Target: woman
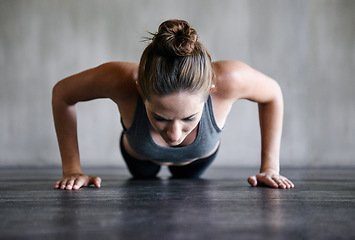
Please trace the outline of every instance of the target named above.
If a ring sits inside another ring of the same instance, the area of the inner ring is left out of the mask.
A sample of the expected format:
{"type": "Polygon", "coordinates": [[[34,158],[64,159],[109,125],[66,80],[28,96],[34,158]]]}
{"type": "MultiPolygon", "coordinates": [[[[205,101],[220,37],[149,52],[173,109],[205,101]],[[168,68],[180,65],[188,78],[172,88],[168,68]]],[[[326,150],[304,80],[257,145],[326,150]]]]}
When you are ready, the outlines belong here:
{"type": "Polygon", "coordinates": [[[211,62],[210,55],[198,40],[197,33],[185,20],[168,20],[161,24],[157,33],[153,35],[152,41],[143,53],[139,64],[123,62],[110,62],[88,70],[62,80],[53,88],[52,106],[63,169],[63,177],[55,183],[55,188],[66,189],[76,189],[93,184],[100,188],[101,178],[83,174],[81,170],[77,136],[75,103],[101,98],[108,98],[115,102],[119,108],[123,129],[120,145],[122,154],[130,172],[135,178],[151,178],[156,176],[162,165],[167,165],[174,178],[192,178],[199,177],[215,158],[219,147],[220,135],[233,103],[240,98],[258,102],[259,106],[262,146],[261,166],[260,173],[249,178],[248,182],[253,186],[264,185],[275,188],[290,188],[295,187],[292,182],[279,174],[279,155],[283,113],[283,102],[281,90],[275,81],[240,62],[232,61],[211,62]]]}

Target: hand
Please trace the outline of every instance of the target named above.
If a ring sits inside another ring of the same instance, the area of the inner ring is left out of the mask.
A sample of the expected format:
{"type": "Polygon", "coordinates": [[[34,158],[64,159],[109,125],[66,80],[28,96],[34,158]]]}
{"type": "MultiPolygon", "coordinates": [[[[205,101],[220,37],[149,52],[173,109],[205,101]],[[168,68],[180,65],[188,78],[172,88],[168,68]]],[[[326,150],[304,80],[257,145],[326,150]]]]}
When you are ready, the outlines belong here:
{"type": "Polygon", "coordinates": [[[65,189],[69,190],[73,189],[76,190],[82,187],[83,186],[88,186],[94,183],[95,187],[100,188],[101,182],[101,178],[99,177],[85,175],[85,174],[74,173],[72,174],[67,174],[63,176],[60,180],[55,183],[54,188],[59,189],[65,189]]]}
{"type": "Polygon", "coordinates": [[[263,172],[262,173],[249,177],[248,180],[249,184],[254,187],[257,186],[263,185],[268,186],[274,188],[281,188],[283,189],[294,188],[294,184],[289,180],[285,177],[275,173],[263,172]]]}

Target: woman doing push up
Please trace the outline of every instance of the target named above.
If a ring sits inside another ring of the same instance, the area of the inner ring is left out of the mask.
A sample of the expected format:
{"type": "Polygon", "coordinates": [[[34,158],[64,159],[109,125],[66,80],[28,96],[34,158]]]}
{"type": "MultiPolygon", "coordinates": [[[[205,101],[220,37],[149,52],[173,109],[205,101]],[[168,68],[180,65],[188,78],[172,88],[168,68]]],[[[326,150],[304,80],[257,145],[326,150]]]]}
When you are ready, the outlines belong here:
{"type": "Polygon", "coordinates": [[[224,61],[212,62],[209,53],[199,41],[197,33],[185,20],[169,20],[162,23],[141,56],[140,63],[110,62],[66,78],[57,83],[53,89],[52,103],[55,126],[62,162],[63,177],[54,184],[57,189],[76,189],[93,184],[97,187],[101,187],[101,178],[84,174],[81,169],[78,145],[76,118],[76,103],[101,98],[109,98],[117,105],[120,113],[123,130],[120,140],[120,149],[129,171],[134,178],[152,178],[156,177],[162,165],[167,165],[173,178],[199,178],[216,157],[220,144],[220,136],[233,103],[240,99],[247,99],[258,103],[261,133],[262,148],[260,173],[248,178],[250,186],[264,185],[274,188],[294,188],[293,183],[285,177],[279,174],[279,157],[283,115],[283,99],[281,89],[275,81],[241,62],[235,61],[224,61]]]}

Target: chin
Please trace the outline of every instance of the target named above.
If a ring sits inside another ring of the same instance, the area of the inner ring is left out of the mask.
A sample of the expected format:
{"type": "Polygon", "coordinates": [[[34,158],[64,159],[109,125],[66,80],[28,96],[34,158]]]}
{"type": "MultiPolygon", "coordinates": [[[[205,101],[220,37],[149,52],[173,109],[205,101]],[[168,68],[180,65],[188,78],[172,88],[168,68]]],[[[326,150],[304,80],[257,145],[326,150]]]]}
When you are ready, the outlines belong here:
{"type": "Polygon", "coordinates": [[[170,146],[174,147],[179,145],[184,141],[182,140],[177,141],[171,142],[173,141],[166,140],[166,143],[170,146]]]}
{"type": "Polygon", "coordinates": [[[167,142],[168,145],[172,147],[175,147],[181,144],[181,142],[172,142],[174,143],[170,142],[167,142]]]}

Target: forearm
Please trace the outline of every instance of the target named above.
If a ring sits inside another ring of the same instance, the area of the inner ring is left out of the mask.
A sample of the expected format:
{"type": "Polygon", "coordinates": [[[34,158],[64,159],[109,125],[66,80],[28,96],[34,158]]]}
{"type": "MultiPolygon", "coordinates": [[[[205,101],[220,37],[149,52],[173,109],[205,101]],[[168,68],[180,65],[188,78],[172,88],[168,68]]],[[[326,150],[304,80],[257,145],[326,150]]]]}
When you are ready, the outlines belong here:
{"type": "Polygon", "coordinates": [[[259,103],[259,114],[261,134],[261,163],[260,172],[273,172],[278,174],[280,169],[280,164],[279,159],[281,139],[283,120],[283,100],[281,90],[279,90],[275,95],[272,101],[265,103],[259,103]]]}
{"type": "Polygon", "coordinates": [[[52,104],[54,120],[58,143],[61,156],[62,162],[63,175],[71,173],[81,173],[80,159],[79,152],[77,136],[77,130],[76,109],[75,105],[68,105],[57,96],[53,95],[52,104]]]}

